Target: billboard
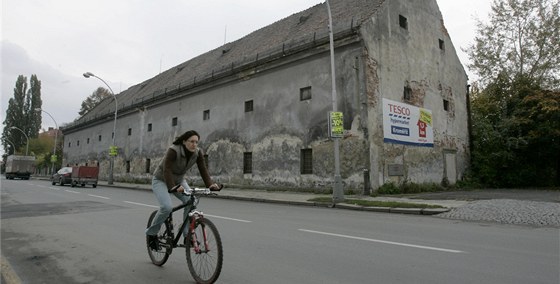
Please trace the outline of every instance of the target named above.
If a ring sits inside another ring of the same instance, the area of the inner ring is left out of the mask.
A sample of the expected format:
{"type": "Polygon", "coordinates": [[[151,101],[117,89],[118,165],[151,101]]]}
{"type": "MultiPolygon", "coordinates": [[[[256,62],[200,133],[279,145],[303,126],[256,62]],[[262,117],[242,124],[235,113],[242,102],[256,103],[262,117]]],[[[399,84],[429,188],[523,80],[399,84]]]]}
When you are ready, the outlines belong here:
{"type": "Polygon", "coordinates": [[[383,98],[383,130],[385,143],[392,143],[426,147],[433,147],[433,132],[432,113],[430,110],[390,100],[383,98]]]}

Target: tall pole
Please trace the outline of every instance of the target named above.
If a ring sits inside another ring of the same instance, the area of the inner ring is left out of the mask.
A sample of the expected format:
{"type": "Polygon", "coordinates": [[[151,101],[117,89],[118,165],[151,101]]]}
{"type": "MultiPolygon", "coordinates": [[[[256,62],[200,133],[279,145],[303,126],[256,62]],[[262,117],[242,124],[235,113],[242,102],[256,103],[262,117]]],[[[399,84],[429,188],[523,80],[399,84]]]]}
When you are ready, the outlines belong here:
{"type": "Polygon", "coordinates": [[[10,143],[12,147],[12,152],[13,150],[12,154],[16,154],[15,153],[16,148],[14,143],[10,140],[6,138],[5,139],[6,141],[10,143]]]}
{"type": "MultiPolygon", "coordinates": [[[[56,121],[51,114],[44,110],[40,108],[36,108],[35,110],[37,111],[41,111],[45,113],[50,116],[50,118],[54,121],[55,125],[55,136],[53,150],[53,157],[56,159],[56,150],[57,142],[58,126],[56,121]]],[[[51,159],[52,165],[51,172],[53,175],[54,173],[56,160],[55,159],[54,162],[52,156],[51,159]]]]}
{"type": "MultiPolygon", "coordinates": [[[[15,126],[13,126],[9,129],[16,129],[23,133],[27,140],[26,147],[26,156],[28,156],[28,150],[29,142],[29,138],[27,134],[22,130],[19,128],[15,126]]],[[[14,150],[15,152],[15,149],[14,150]]]]}
{"type": "MultiPolygon", "coordinates": [[[[114,123],[113,128],[112,143],[112,147],[116,146],[115,145],[116,128],[117,118],[118,105],[117,98],[110,86],[101,78],[97,76],[90,72],[87,72],[82,75],[86,78],[93,77],[94,77],[98,79],[104,83],[109,89],[113,97],[115,102],[114,123]]],[[[110,152],[110,169],[108,181],[108,184],[112,185],[113,183],[113,175],[114,161],[114,157],[110,152]]]]}
{"type": "MultiPolygon", "coordinates": [[[[344,198],[341,175],[340,174],[339,139],[338,137],[334,137],[334,149],[335,169],[333,191],[333,207],[337,202],[342,202],[344,198]]],[[[326,0],[326,4],[328,12],[329,24],[330,51],[331,70],[332,82],[332,102],[333,112],[337,112],[337,101],[335,68],[334,51],[333,26],[330,5],[328,0],[326,0]]]]}

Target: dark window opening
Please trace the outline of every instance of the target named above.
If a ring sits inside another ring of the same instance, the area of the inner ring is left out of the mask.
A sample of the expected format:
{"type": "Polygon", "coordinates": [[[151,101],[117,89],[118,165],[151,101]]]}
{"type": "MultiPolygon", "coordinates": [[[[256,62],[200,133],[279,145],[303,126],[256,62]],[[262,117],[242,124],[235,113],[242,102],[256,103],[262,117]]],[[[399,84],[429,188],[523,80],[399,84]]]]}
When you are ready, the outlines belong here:
{"type": "Polygon", "coordinates": [[[399,15],[399,23],[400,27],[406,30],[408,29],[408,22],[407,18],[401,15],[399,15]]]}
{"type": "Polygon", "coordinates": [[[300,89],[300,101],[310,100],[312,98],[311,87],[309,86],[300,89]]]}
{"type": "Polygon", "coordinates": [[[443,107],[445,111],[449,111],[449,101],[444,99],[443,102],[443,107]]]}
{"type": "Polygon", "coordinates": [[[87,138],[87,144],[91,143],[90,142],[90,138],[87,138]]]}
{"type": "Polygon", "coordinates": [[[312,149],[301,149],[301,158],[300,162],[301,174],[312,174],[313,172],[312,153],[312,149]]]}
{"type": "Polygon", "coordinates": [[[243,156],[243,172],[244,174],[248,174],[252,173],[252,152],[245,152],[243,156]]]}
{"type": "Polygon", "coordinates": [[[148,125],[148,130],[146,131],[151,132],[152,130],[152,125],[150,122],[148,125]]]}
{"type": "Polygon", "coordinates": [[[132,130],[130,127],[128,130],[128,136],[131,136],[132,132],[132,130]]]}
{"type": "Polygon", "coordinates": [[[68,143],[68,148],[72,147],[71,146],[71,142],[68,143]]]}
{"type": "Polygon", "coordinates": [[[248,100],[250,101],[245,101],[245,112],[252,112],[253,110],[253,100],[248,100]]]}
{"type": "Polygon", "coordinates": [[[411,99],[412,94],[412,90],[409,86],[405,86],[404,88],[403,95],[403,99],[406,101],[410,101],[411,99]]]}
{"type": "Polygon", "coordinates": [[[209,120],[210,118],[210,110],[204,110],[203,113],[203,120],[209,120]]]}
{"type": "Polygon", "coordinates": [[[172,126],[176,126],[178,122],[177,121],[177,117],[173,117],[175,118],[172,118],[172,126]]]}
{"type": "Polygon", "coordinates": [[[126,173],[130,173],[130,161],[126,161],[126,173]]]}
{"type": "Polygon", "coordinates": [[[98,137],[98,141],[101,141],[102,139],[102,135],[99,135],[98,137]]]}
{"type": "Polygon", "coordinates": [[[440,50],[443,50],[441,51],[445,50],[445,45],[443,40],[439,39],[439,46],[440,50]]]}
{"type": "Polygon", "coordinates": [[[151,159],[146,159],[146,162],[145,173],[150,173],[151,159]]]}
{"type": "Polygon", "coordinates": [[[80,145],[80,141],[78,139],[77,144],[78,147],[80,145]]]}

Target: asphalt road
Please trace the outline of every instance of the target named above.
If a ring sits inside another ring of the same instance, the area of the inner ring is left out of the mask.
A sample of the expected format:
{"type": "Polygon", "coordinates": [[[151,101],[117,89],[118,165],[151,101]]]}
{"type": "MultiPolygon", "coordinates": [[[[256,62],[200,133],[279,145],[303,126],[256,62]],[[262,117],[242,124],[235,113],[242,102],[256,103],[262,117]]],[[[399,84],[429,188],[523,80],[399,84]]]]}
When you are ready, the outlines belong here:
{"type": "MultiPolygon", "coordinates": [[[[215,199],[202,199],[199,206],[218,227],[224,243],[224,266],[218,283],[560,283],[559,237],[559,229],[472,222],[464,222],[428,216],[405,215],[215,199]]],[[[92,188],[77,188],[53,186],[47,181],[2,181],[1,247],[3,256],[23,283],[194,283],[188,272],[183,250],[175,250],[167,264],[159,268],[150,263],[146,251],[143,231],[149,214],[157,207],[152,192],[104,187],[92,188]]]]}

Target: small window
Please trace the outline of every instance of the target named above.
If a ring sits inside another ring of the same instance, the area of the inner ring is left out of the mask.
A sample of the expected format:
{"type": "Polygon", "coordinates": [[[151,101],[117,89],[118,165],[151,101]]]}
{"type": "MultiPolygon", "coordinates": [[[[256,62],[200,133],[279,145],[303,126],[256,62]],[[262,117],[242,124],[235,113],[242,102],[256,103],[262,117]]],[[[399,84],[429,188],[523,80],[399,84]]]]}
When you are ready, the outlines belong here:
{"type": "Polygon", "coordinates": [[[98,141],[101,141],[102,139],[102,135],[99,135],[98,137],[98,141]]]}
{"type": "Polygon", "coordinates": [[[112,133],[112,137],[114,140],[114,137],[115,133],[113,131],[112,133]]]}
{"type": "Polygon", "coordinates": [[[172,118],[172,126],[177,126],[177,117],[173,117],[175,118],[172,118]]]}
{"type": "Polygon", "coordinates": [[[399,23],[400,27],[406,30],[408,30],[408,22],[407,18],[401,15],[399,15],[399,23]]]}
{"type": "Polygon", "coordinates": [[[150,122],[148,125],[148,130],[146,131],[151,132],[152,130],[152,125],[150,122]]]}
{"type": "Polygon", "coordinates": [[[244,174],[248,174],[252,173],[252,152],[245,152],[243,156],[243,172],[244,174]]]}
{"type": "Polygon", "coordinates": [[[311,174],[313,173],[312,166],[312,149],[301,149],[301,155],[300,159],[301,163],[301,174],[311,174]]]}
{"type": "Polygon", "coordinates": [[[87,138],[87,144],[91,143],[90,142],[90,138],[87,138]]]}
{"type": "Polygon", "coordinates": [[[130,127],[128,130],[128,136],[131,136],[132,132],[132,130],[130,127]]]}
{"type": "Polygon", "coordinates": [[[80,141],[78,139],[77,144],[78,147],[80,145],[80,141]]]}
{"type": "Polygon", "coordinates": [[[309,86],[300,89],[300,101],[310,100],[312,98],[311,87],[309,86]]]}
{"type": "Polygon", "coordinates": [[[443,40],[441,39],[439,39],[439,46],[440,50],[444,51],[445,49],[445,45],[443,40]]]}
{"type": "Polygon", "coordinates": [[[71,142],[68,143],[68,148],[72,147],[71,146],[71,142]]]}
{"type": "Polygon", "coordinates": [[[126,161],[126,173],[130,173],[130,161],[126,161]]]}
{"type": "Polygon", "coordinates": [[[443,107],[445,111],[449,111],[449,101],[444,99],[443,102],[443,107]]]}
{"type": "Polygon", "coordinates": [[[145,173],[150,173],[151,159],[146,159],[146,162],[145,173]]]}
{"type": "Polygon", "coordinates": [[[250,101],[245,101],[245,112],[252,112],[253,110],[253,100],[248,100],[250,101]]]}
{"type": "Polygon", "coordinates": [[[409,86],[405,86],[404,88],[403,95],[403,99],[406,101],[410,101],[411,99],[412,90],[409,86]]]}
{"type": "Polygon", "coordinates": [[[209,120],[210,118],[210,110],[204,110],[203,113],[203,120],[209,120]]]}

